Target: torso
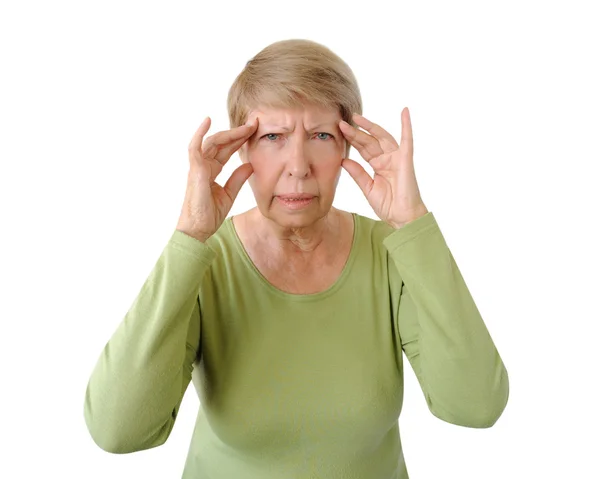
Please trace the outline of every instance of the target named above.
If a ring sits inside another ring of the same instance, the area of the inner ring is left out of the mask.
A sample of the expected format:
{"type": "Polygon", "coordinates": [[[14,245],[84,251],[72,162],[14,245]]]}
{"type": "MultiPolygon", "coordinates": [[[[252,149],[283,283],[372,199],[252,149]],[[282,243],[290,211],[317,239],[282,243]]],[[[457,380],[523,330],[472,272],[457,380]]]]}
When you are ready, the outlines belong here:
{"type": "Polygon", "coordinates": [[[340,231],[333,238],[334,243],[330,249],[332,253],[315,253],[313,258],[297,260],[274,253],[268,246],[259,242],[255,235],[250,234],[253,230],[249,220],[248,212],[234,216],[232,220],[237,234],[246,252],[255,266],[270,284],[282,291],[293,294],[313,294],[325,291],[335,284],[344,269],[351,250],[354,234],[354,220],[352,214],[346,211],[336,210],[341,214],[340,231]]]}

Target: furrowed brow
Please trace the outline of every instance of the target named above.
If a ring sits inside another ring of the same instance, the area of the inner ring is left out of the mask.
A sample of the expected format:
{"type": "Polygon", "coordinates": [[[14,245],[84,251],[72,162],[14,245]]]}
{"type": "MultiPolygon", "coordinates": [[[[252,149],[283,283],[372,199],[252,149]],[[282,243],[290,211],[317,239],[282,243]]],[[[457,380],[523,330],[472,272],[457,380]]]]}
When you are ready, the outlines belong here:
{"type": "Polygon", "coordinates": [[[324,126],[329,127],[335,127],[337,124],[333,122],[325,122],[313,126],[310,130],[314,130],[318,128],[320,128],[324,126]]]}
{"type": "MultiPolygon", "coordinates": [[[[267,129],[278,128],[284,131],[289,132],[292,130],[288,128],[283,126],[268,124],[260,123],[259,127],[263,126],[263,129],[267,129]]],[[[334,122],[325,122],[313,126],[313,127],[309,128],[309,130],[315,130],[324,126],[335,128],[338,124],[334,122]]]]}

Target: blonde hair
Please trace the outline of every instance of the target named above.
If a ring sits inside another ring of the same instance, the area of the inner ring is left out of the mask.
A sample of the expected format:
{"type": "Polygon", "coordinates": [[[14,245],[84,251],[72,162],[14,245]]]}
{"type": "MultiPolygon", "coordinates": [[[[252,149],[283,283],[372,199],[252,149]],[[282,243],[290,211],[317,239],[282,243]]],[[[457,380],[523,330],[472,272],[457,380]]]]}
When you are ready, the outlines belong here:
{"type": "MultiPolygon", "coordinates": [[[[357,81],[350,67],[337,55],[325,46],[310,40],[300,39],[289,39],[273,43],[265,48],[248,61],[231,86],[228,94],[227,105],[231,129],[244,124],[250,110],[263,106],[270,108],[295,108],[310,104],[338,110],[343,120],[356,127],[352,119],[352,112],[362,114],[362,100],[357,81]]],[[[347,141],[345,156],[348,156],[351,145],[347,141]]]]}

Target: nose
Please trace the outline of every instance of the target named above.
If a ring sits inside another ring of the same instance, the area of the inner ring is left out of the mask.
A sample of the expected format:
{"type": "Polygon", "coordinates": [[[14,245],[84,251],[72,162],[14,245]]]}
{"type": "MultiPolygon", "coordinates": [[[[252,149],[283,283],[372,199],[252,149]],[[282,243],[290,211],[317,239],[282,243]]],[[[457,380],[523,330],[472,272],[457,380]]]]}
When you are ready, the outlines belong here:
{"type": "Polygon", "coordinates": [[[289,155],[286,167],[287,167],[290,176],[301,178],[309,177],[311,166],[306,154],[305,154],[303,141],[295,141],[293,145],[291,145],[288,153],[289,155]]]}

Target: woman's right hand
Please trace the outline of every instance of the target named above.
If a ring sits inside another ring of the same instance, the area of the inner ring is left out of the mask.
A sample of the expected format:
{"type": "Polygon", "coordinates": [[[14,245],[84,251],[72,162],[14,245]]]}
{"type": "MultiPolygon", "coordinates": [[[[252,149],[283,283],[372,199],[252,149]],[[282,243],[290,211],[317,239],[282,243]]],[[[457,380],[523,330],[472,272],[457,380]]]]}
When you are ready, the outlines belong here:
{"type": "Polygon", "coordinates": [[[233,203],[245,181],[252,175],[253,169],[250,163],[244,163],[234,171],[223,188],[214,181],[233,153],[239,149],[257,129],[257,121],[255,117],[251,123],[230,130],[219,132],[207,138],[203,145],[203,138],[210,128],[211,120],[208,116],[201,124],[192,139],[188,148],[190,165],[184,202],[176,229],[203,242],[218,230],[232,207],[233,203]]]}

